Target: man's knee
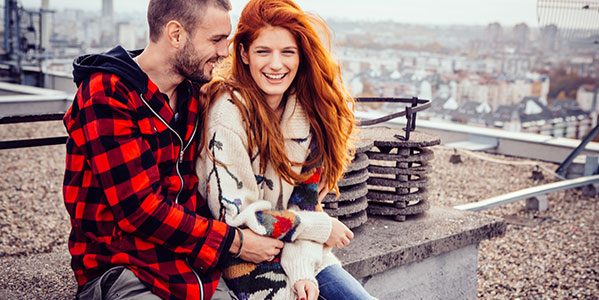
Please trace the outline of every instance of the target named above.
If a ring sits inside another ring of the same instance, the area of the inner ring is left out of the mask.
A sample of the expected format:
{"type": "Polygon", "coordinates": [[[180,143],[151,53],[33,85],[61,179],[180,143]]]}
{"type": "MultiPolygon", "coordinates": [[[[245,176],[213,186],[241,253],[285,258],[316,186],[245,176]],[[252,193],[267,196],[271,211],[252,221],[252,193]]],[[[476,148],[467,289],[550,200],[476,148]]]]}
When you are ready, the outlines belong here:
{"type": "Polygon", "coordinates": [[[238,299],[234,294],[228,287],[225,282],[224,279],[221,278],[214,294],[212,298],[212,300],[238,300],[238,299]]]}
{"type": "Polygon", "coordinates": [[[100,300],[104,299],[111,300],[122,300],[126,299],[135,300],[160,300],[160,298],[151,292],[149,288],[139,280],[139,278],[130,270],[122,266],[118,266],[110,269],[101,276],[85,284],[77,297],[78,300],[100,300]]]}

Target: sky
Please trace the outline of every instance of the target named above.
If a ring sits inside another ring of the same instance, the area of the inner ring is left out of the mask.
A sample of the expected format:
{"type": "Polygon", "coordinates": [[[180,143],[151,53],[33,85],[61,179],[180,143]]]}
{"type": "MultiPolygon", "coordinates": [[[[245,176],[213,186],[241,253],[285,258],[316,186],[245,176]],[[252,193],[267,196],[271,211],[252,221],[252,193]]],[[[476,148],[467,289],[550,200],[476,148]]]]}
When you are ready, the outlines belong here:
{"type": "MultiPolygon", "coordinates": [[[[537,26],[536,0],[295,0],[304,10],[319,14],[325,18],[338,18],[352,20],[361,20],[376,21],[391,20],[403,23],[432,24],[443,24],[486,25],[493,22],[498,22],[505,26],[524,22],[533,27],[537,26]]],[[[100,11],[102,0],[50,0],[51,9],[73,8],[100,11]]],[[[148,0],[114,0],[114,8],[116,12],[135,11],[145,14],[148,0]]],[[[233,7],[232,14],[238,16],[247,0],[231,0],[233,7]]],[[[42,0],[19,0],[25,7],[36,8],[40,6],[42,0]]]]}

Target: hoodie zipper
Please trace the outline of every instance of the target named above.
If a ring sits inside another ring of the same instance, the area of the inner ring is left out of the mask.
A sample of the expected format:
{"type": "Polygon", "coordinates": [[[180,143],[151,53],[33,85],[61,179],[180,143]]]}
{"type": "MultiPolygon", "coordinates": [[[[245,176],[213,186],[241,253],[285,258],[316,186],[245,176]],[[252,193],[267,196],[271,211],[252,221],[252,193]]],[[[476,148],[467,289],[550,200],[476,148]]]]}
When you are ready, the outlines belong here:
{"type": "MultiPolygon", "coordinates": [[[[176,135],[180,142],[181,148],[177,158],[177,162],[175,166],[176,171],[178,176],[180,180],[181,186],[179,191],[174,202],[178,204],[178,199],[182,191],[183,191],[184,181],[181,174],[180,175],[179,165],[182,161],[185,150],[190,146],[197,131],[198,123],[198,119],[196,119],[193,132],[189,141],[185,146],[182,137],[151,107],[142,94],[139,95],[142,101],[162,123],[176,135]]],[[[204,298],[204,291],[202,282],[199,276],[195,271],[189,262],[189,261],[186,257],[185,261],[188,266],[192,272],[195,276],[199,284],[200,294],[200,299],[203,300],[204,298]]]]}
{"type": "Polygon", "coordinates": [[[178,193],[175,199],[175,203],[179,204],[178,203],[178,199],[180,195],[183,190],[184,185],[184,181],[179,169],[179,164],[182,162],[184,153],[192,142],[197,130],[198,123],[198,119],[197,119],[190,139],[186,146],[184,142],[180,135],[153,109],[145,99],[143,95],[140,94],[140,98],[144,103],[152,112],[167,128],[173,132],[180,142],[180,150],[176,160],[177,162],[175,166],[176,172],[179,178],[181,185],[178,193]]]}

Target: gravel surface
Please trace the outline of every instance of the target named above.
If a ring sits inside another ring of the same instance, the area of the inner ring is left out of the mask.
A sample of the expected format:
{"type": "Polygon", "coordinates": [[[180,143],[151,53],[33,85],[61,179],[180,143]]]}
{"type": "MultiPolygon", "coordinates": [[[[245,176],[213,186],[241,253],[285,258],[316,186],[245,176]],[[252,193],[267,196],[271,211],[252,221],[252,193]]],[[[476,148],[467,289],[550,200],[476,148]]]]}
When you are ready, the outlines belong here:
{"type": "MultiPolygon", "coordinates": [[[[549,208],[546,212],[526,211],[523,201],[488,210],[483,213],[506,218],[510,223],[505,236],[482,242],[479,249],[478,288],[478,299],[599,299],[599,242],[598,197],[586,197],[578,189],[548,194],[549,208]]],[[[66,249],[67,236],[70,229],[68,216],[62,202],[61,188],[64,164],[64,146],[48,146],[35,148],[0,151],[0,253],[0,299],[72,299],[76,289],[74,279],[69,267],[69,256],[66,249]]],[[[544,171],[545,180],[534,182],[531,178],[533,166],[499,164],[473,157],[464,152],[459,153],[463,162],[455,165],[448,162],[454,151],[443,146],[436,146],[430,193],[433,204],[450,206],[477,201],[535,185],[552,182],[553,177],[544,171]]],[[[28,137],[65,135],[61,122],[10,125],[0,125],[0,141],[28,137]]],[[[516,162],[537,162],[498,155],[478,154],[490,158],[516,162]]],[[[556,169],[556,165],[543,163],[547,168],[556,169]]]]}
{"type": "MultiPolygon", "coordinates": [[[[479,249],[478,286],[477,291],[478,299],[599,299],[599,196],[589,197],[583,195],[582,190],[575,190],[548,193],[549,206],[547,211],[543,212],[525,210],[524,200],[487,210],[482,213],[506,218],[508,225],[505,236],[494,239],[482,241],[479,249]]],[[[490,162],[473,157],[464,152],[459,153],[464,163],[454,165],[448,162],[454,151],[443,146],[434,147],[435,157],[433,164],[435,172],[431,184],[434,188],[431,195],[438,204],[450,206],[472,202],[533,186],[553,182],[553,176],[547,172],[543,172],[545,180],[537,181],[531,179],[534,167],[506,165],[490,162]]],[[[557,169],[557,165],[524,159],[477,153],[477,155],[506,161],[539,163],[552,170],[557,169]]]]}

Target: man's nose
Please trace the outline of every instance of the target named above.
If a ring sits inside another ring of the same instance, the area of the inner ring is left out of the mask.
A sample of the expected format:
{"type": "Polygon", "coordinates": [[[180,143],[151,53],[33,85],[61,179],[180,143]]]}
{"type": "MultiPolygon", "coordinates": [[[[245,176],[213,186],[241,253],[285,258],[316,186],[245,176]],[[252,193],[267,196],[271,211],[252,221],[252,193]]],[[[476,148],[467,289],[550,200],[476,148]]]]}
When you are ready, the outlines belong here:
{"type": "Polygon", "coordinates": [[[229,50],[228,43],[225,42],[223,46],[222,44],[217,51],[217,55],[220,57],[228,57],[229,55],[229,50]]]}

